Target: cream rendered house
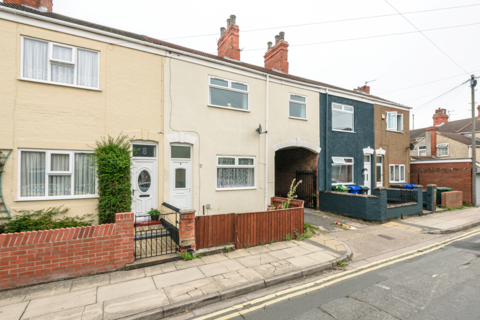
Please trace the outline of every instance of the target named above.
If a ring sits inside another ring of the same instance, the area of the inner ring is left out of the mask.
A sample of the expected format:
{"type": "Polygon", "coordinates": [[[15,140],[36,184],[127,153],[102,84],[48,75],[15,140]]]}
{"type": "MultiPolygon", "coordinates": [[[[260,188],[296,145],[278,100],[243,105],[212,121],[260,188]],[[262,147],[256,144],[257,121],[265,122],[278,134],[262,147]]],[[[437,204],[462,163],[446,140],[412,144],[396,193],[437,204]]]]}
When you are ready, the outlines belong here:
{"type": "MultiPolygon", "coordinates": [[[[95,213],[98,200],[94,170],[90,166],[91,159],[88,155],[95,148],[95,142],[108,135],[116,137],[123,132],[129,136],[143,154],[136,158],[132,174],[135,192],[134,211],[143,212],[163,202],[163,87],[163,67],[165,60],[165,51],[151,45],[140,35],[100,26],[53,13],[51,1],[28,1],[35,4],[35,8],[9,3],[5,0],[0,5],[0,50],[2,57],[0,64],[0,148],[13,150],[7,160],[2,179],[2,189],[6,207],[13,217],[20,210],[34,210],[59,206],[71,208],[69,215],[82,215],[88,213],[95,213]],[[138,176],[151,182],[138,188],[138,176]],[[40,7],[47,2],[47,8],[40,7]]],[[[8,217],[5,211],[0,217],[8,217]]]]}

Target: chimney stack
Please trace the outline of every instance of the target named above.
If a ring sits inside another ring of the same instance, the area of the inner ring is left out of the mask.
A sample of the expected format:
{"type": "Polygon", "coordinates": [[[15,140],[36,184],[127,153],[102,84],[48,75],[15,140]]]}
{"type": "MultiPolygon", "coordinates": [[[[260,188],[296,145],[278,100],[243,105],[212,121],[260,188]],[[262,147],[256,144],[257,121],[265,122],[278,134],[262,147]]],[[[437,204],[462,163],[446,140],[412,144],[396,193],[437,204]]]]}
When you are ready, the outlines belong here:
{"type": "Polygon", "coordinates": [[[280,31],[279,35],[275,35],[275,44],[272,48],[272,43],[268,41],[268,48],[266,53],[264,56],[265,68],[271,69],[282,72],[288,74],[289,67],[288,58],[288,48],[289,44],[285,40],[285,33],[280,31]]]}
{"type": "Polygon", "coordinates": [[[52,12],[53,8],[53,0],[3,0],[4,3],[7,3],[18,4],[37,9],[41,11],[47,11],[52,12]]]}
{"type": "Polygon", "coordinates": [[[218,56],[240,61],[239,36],[239,28],[236,24],[236,16],[232,14],[228,20],[227,18],[227,28],[221,28],[221,37],[218,41],[218,56]]]}
{"type": "Polygon", "coordinates": [[[433,124],[434,126],[438,126],[448,121],[448,116],[446,113],[446,109],[439,108],[435,110],[435,113],[432,118],[433,118],[433,124]]]}
{"type": "Polygon", "coordinates": [[[370,94],[370,86],[367,86],[366,85],[362,86],[360,88],[360,86],[356,89],[353,90],[355,91],[360,91],[365,93],[370,94]]]}
{"type": "MultiPolygon", "coordinates": [[[[435,127],[430,127],[425,129],[426,133],[426,139],[427,147],[428,149],[428,143],[430,139],[430,156],[437,157],[437,150],[436,145],[437,147],[436,136],[436,131],[438,131],[438,127],[437,127],[433,126],[435,127]]],[[[429,155],[427,151],[427,156],[429,155]]]]}

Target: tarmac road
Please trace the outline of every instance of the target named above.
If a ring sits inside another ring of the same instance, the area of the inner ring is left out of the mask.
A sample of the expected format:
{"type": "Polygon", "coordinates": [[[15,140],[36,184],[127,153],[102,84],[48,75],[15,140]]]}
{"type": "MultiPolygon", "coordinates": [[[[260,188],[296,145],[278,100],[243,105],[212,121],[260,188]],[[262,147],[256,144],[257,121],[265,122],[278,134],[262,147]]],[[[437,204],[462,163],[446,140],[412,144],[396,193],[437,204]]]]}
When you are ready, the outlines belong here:
{"type": "Polygon", "coordinates": [[[303,289],[296,293],[274,299],[273,303],[263,303],[242,310],[241,315],[236,312],[227,313],[213,317],[201,317],[205,319],[266,319],[279,320],[283,319],[308,320],[313,319],[328,320],[337,319],[341,320],[360,319],[364,320],[373,319],[480,319],[480,258],[480,234],[478,230],[470,234],[459,238],[454,242],[447,242],[438,249],[427,249],[400,258],[394,262],[365,267],[364,271],[349,274],[350,271],[343,272],[343,278],[331,281],[328,285],[322,285],[316,289],[303,289]]]}

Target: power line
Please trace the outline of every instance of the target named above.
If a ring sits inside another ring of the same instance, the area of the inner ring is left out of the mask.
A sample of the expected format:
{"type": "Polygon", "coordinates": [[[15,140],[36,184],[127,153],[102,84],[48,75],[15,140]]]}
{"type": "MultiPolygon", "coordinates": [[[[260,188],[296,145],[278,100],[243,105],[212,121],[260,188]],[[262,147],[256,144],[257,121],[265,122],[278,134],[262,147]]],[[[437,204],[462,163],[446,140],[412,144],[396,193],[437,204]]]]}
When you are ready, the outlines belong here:
{"type": "Polygon", "coordinates": [[[467,74],[469,73],[463,68],[454,60],[438,46],[429,38],[420,30],[401,13],[391,4],[387,1],[389,0],[385,0],[387,4],[388,4],[399,14],[412,26],[418,31],[430,42],[440,51],[454,63],[467,74]]]}
{"type": "Polygon", "coordinates": [[[455,90],[456,89],[460,88],[461,86],[470,81],[471,80],[467,80],[449,90],[438,96],[430,100],[419,106],[414,108],[413,111],[418,110],[428,104],[438,99],[455,90]]]}
{"type": "MultiPolygon", "coordinates": [[[[362,17],[345,19],[333,20],[317,22],[302,24],[282,26],[263,28],[256,29],[242,30],[242,33],[249,32],[254,32],[268,30],[284,28],[288,28],[308,26],[314,25],[334,23],[353,21],[359,20],[372,19],[386,17],[394,16],[398,16],[398,14],[384,14],[386,15],[381,15],[362,17]]],[[[437,11],[447,10],[461,8],[476,6],[479,6],[480,4],[473,4],[471,5],[457,6],[453,7],[433,9],[417,11],[406,12],[402,14],[412,14],[428,12],[437,11]]],[[[217,36],[219,33],[209,33],[211,34],[196,35],[176,37],[166,38],[162,40],[168,40],[190,38],[198,37],[217,36]]]]}

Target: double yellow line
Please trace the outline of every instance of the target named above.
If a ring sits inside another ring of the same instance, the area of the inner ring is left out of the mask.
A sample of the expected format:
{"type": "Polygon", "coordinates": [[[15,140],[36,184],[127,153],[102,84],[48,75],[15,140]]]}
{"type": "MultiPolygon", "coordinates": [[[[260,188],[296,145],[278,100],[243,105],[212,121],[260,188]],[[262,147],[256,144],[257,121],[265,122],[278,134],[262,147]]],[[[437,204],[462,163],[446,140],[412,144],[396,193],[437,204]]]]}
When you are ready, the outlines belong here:
{"type": "Polygon", "coordinates": [[[351,270],[338,274],[333,275],[302,285],[288,289],[237,305],[200,317],[194,319],[201,320],[212,318],[227,313],[231,313],[224,316],[214,319],[223,320],[229,319],[246,314],[273,304],[301,295],[318,290],[338,282],[343,281],[362,274],[375,270],[409,259],[440,249],[454,242],[458,241],[480,234],[480,230],[475,230],[456,237],[445,240],[414,250],[392,257],[373,262],[351,270]],[[243,309],[248,306],[257,304],[262,302],[266,302],[257,306],[246,309],[243,309]],[[320,284],[322,285],[316,286],[314,286],[320,284]]]}

